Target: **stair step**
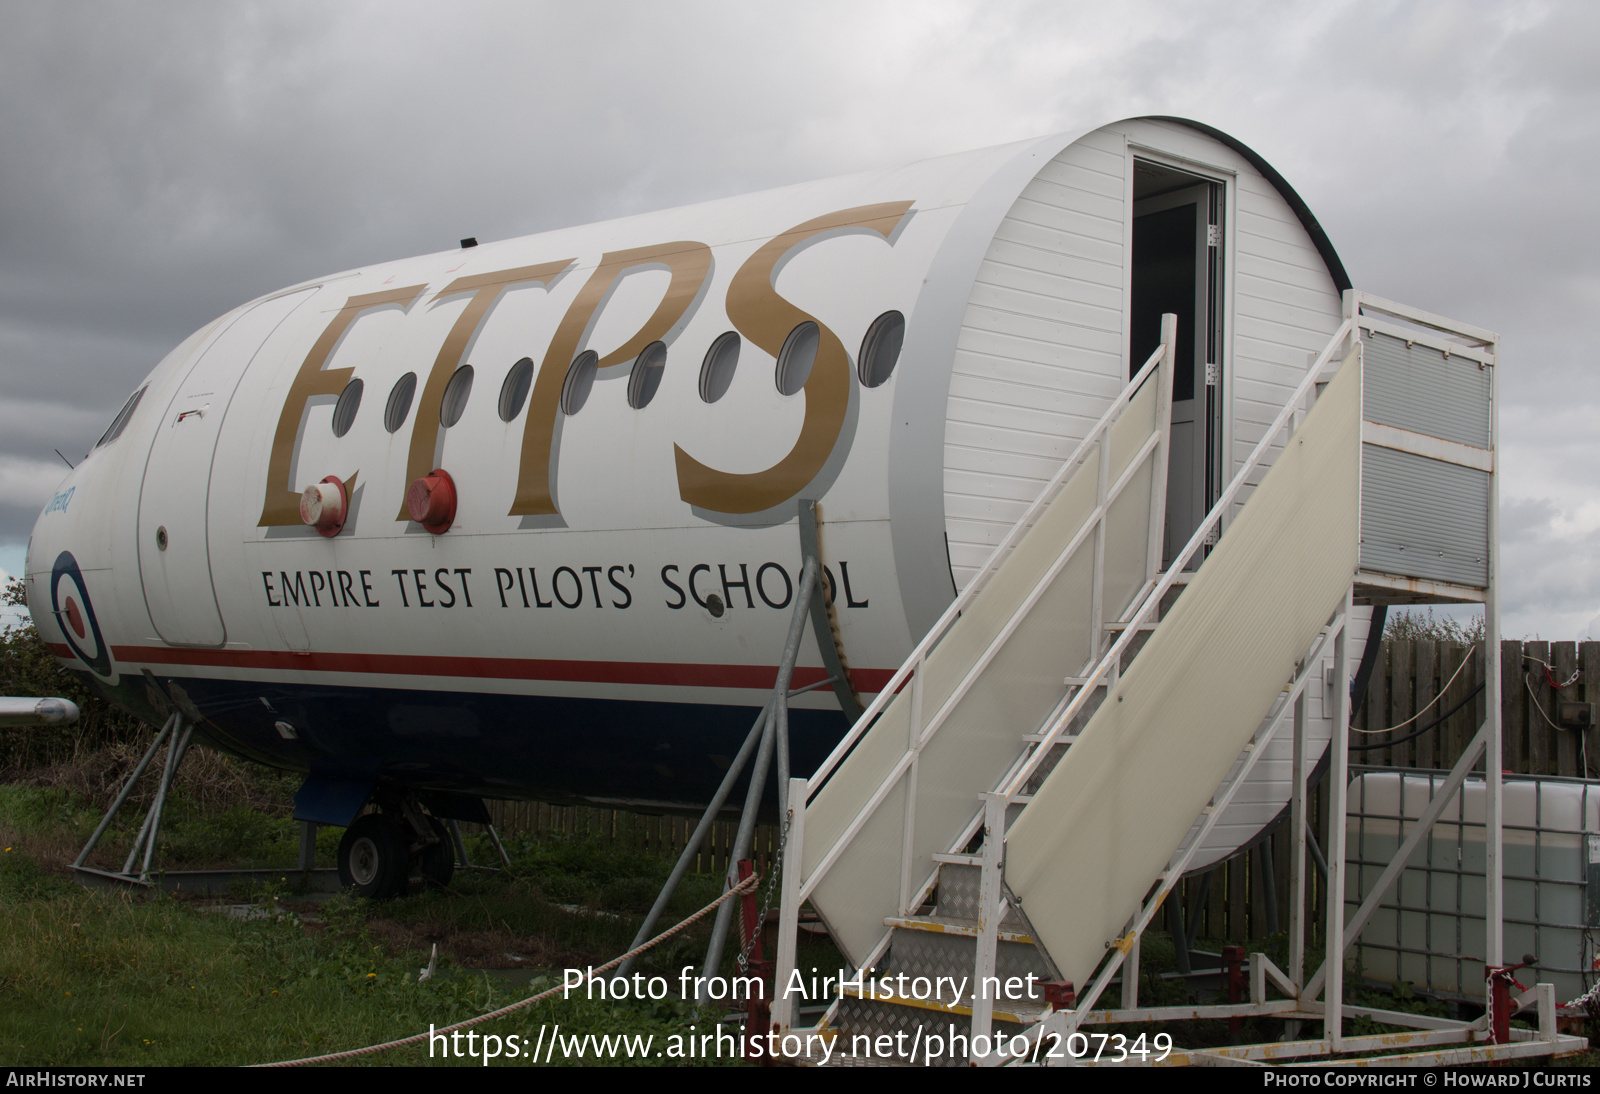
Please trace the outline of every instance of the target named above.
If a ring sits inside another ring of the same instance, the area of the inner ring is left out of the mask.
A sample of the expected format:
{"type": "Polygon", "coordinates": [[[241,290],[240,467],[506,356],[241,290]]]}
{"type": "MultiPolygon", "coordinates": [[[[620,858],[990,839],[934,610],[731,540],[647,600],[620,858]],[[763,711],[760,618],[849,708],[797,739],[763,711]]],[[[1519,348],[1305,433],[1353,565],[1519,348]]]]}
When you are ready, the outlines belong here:
{"type": "MultiPolygon", "coordinates": [[[[1024,743],[1035,744],[1041,744],[1046,738],[1047,734],[1037,733],[1024,734],[1022,738],[1024,743]]],[[[1078,734],[1062,734],[1056,738],[1054,743],[1058,745],[1069,745],[1077,739],[1078,734]]]]}
{"type": "Polygon", "coordinates": [[[1142,631],[1153,631],[1160,624],[1156,622],[1145,622],[1136,624],[1128,622],[1109,622],[1104,625],[1106,630],[1119,632],[1135,628],[1142,631]]]}
{"type": "Polygon", "coordinates": [[[935,863],[953,865],[982,867],[982,859],[980,855],[959,853],[934,853],[931,857],[935,863]]]}
{"type": "MultiPolygon", "coordinates": [[[[897,995],[890,981],[868,981],[864,989],[846,985],[841,991],[844,996],[885,1004],[967,1017],[971,1017],[974,998],[970,993],[958,1002],[952,1002],[897,995]]],[[[1002,999],[995,1001],[992,1018],[997,1022],[1006,1022],[1022,1025],[1032,1025],[1050,1014],[1053,1009],[1049,1003],[1002,999]]]]}
{"type": "MultiPolygon", "coordinates": [[[[978,923],[975,919],[931,915],[923,916],[889,917],[884,920],[886,926],[907,930],[963,936],[976,938],[978,934],[978,923]]],[[[1002,926],[997,935],[1000,941],[1028,944],[1034,944],[1034,939],[1026,933],[1002,926]]]]}

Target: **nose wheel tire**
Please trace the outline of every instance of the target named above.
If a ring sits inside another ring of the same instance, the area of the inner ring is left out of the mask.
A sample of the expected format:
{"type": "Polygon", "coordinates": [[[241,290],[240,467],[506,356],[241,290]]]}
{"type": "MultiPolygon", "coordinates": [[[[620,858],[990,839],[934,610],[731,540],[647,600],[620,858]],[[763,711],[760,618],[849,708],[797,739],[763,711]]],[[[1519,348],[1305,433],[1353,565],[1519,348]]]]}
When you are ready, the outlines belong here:
{"type": "Polygon", "coordinates": [[[371,813],[357,818],[347,829],[339,847],[338,866],[341,885],[354,890],[357,895],[371,899],[383,899],[403,894],[407,883],[409,852],[403,821],[389,814],[371,813]]]}

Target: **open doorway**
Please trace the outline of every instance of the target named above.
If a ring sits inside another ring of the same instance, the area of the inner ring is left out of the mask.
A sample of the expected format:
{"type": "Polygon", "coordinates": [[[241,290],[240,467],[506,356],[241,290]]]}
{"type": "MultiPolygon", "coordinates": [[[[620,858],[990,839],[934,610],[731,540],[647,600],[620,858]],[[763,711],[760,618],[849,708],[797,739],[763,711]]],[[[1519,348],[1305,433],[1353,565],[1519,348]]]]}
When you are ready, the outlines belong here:
{"type": "Polygon", "coordinates": [[[1168,564],[1188,540],[1220,491],[1221,385],[1221,288],[1223,184],[1163,165],[1135,159],[1130,342],[1132,370],[1137,370],[1158,346],[1161,314],[1171,312],[1178,318],[1163,564],[1168,564]]]}

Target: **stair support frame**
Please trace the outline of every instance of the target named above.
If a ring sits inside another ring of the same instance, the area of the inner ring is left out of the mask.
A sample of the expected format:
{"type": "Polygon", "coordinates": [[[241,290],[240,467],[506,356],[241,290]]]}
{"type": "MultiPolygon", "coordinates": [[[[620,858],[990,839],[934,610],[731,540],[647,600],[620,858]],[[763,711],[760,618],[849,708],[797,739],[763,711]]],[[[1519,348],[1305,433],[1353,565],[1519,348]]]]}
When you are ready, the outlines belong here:
{"type": "MultiPolygon", "coordinates": [[[[1489,468],[1489,554],[1485,604],[1487,717],[1386,868],[1353,915],[1345,915],[1345,859],[1351,671],[1348,629],[1356,587],[1347,588],[1330,622],[1173,858],[1121,938],[1107,943],[1112,952],[1074,1008],[1049,1014],[1028,1033],[1037,1046],[1051,1033],[1064,1038],[1084,1025],[1260,1015],[1321,1022],[1322,1039],[1223,1048],[1195,1054],[1198,1062],[1248,1062],[1411,1048],[1382,1062],[1431,1065],[1530,1057],[1580,1049],[1586,1042],[1557,1033],[1553,988],[1538,984],[1514,1001],[1517,1008],[1536,1007],[1539,1030],[1514,1032],[1511,1044],[1490,1044],[1488,1019],[1465,1023],[1342,1004],[1343,957],[1479,760],[1484,762],[1486,867],[1486,964],[1503,964],[1502,806],[1500,781],[1498,545],[1498,475],[1489,468]],[[1257,953],[1251,955],[1249,1004],[1179,1008],[1138,1008],[1137,951],[1140,937],[1271,739],[1287,720],[1294,728],[1290,805],[1290,952],[1287,972],[1257,953]],[[1306,808],[1312,757],[1308,751],[1305,693],[1331,644],[1334,655],[1332,777],[1324,917],[1330,961],[1306,977],[1308,856],[1315,854],[1306,808]],[[1414,1028],[1413,1034],[1345,1038],[1340,1024],[1351,1015],[1414,1028]],[[1124,971],[1122,1008],[1090,1012],[1119,967],[1124,971]],[[1268,984],[1291,998],[1267,1000],[1268,984]]],[[[974,973],[991,975],[1001,919],[1008,909],[1002,847],[1007,805],[1013,803],[1098,685],[1115,678],[1122,657],[1142,621],[1151,616],[1212,528],[1226,531],[1247,478],[1287,425],[1291,434],[1306,413],[1336,351],[1357,346],[1364,328],[1404,337],[1414,333],[1387,320],[1395,319],[1475,340],[1467,350],[1424,334],[1416,339],[1493,367],[1499,363],[1498,336],[1352,290],[1345,293],[1343,322],[1184,549],[1159,579],[1152,573],[1115,640],[1070,693],[995,791],[982,796],[982,805],[959,845],[985,828],[979,928],[974,973]]],[[[785,934],[797,920],[799,902],[831,864],[831,855],[802,884],[785,882],[785,934]]],[[[974,1037],[992,1029],[993,1004],[978,993],[971,1016],[974,1037]]],[[[909,861],[902,860],[901,901],[920,900],[938,880],[938,863],[920,891],[909,886],[909,861]]],[[[864,718],[820,774],[830,771],[870,720],[864,718]]],[[[864,963],[869,967],[888,947],[887,932],[864,963]]],[[[987,576],[1013,542],[1009,535],[983,573],[987,576]]],[[[1491,414],[1490,451],[1498,451],[1498,421],[1491,414]]],[[[1491,369],[1491,405],[1498,405],[1498,370],[1491,369]]],[[[790,799],[797,816],[805,811],[804,791],[790,799]]],[[[1103,560],[1103,539],[1096,538],[1096,570],[1103,560]]],[[[927,648],[919,648],[914,665],[920,671],[927,648]]],[[[853,837],[859,825],[842,835],[839,847],[853,837]]],[[[1103,605],[1096,601],[1095,618],[1103,623],[1103,605]]]]}

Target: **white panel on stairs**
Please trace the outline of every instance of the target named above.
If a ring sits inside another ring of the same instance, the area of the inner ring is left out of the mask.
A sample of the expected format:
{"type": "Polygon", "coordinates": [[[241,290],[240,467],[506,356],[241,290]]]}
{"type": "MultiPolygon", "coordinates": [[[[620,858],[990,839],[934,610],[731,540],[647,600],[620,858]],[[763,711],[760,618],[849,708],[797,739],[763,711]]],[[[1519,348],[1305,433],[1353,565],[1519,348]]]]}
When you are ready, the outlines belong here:
{"type": "MultiPolygon", "coordinates": [[[[947,851],[976,814],[979,794],[991,790],[1024,752],[1023,736],[1036,731],[1066,696],[1064,677],[1082,673],[1094,656],[1097,627],[1091,613],[1094,536],[1089,534],[1073,554],[922,749],[915,771],[915,818],[910,881],[916,887],[933,873],[932,854],[947,851]]],[[[1095,512],[1100,471],[1098,450],[1091,452],[928,657],[922,674],[921,723],[928,725],[1019,610],[1025,599],[1095,512]]],[[[909,772],[903,773],[812,894],[812,901],[850,961],[860,963],[884,935],[884,918],[901,914],[902,844],[909,772]]],[[[887,779],[908,750],[915,681],[900,692],[808,806],[802,870],[808,878],[887,779]]],[[[1154,455],[1145,456],[1108,512],[1105,604],[1106,618],[1116,618],[1145,583],[1154,455]]],[[[1108,481],[1114,485],[1166,423],[1158,421],[1157,382],[1147,382],[1112,426],[1108,481]]]]}
{"type": "Polygon", "coordinates": [[[1179,600],[1011,829],[1006,852],[1006,881],[1021,900],[1038,939],[1067,979],[1084,984],[1198,817],[1351,583],[1357,565],[1361,397],[1360,355],[1352,354],[1179,600]]]}

